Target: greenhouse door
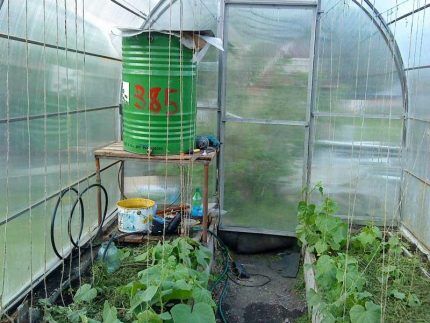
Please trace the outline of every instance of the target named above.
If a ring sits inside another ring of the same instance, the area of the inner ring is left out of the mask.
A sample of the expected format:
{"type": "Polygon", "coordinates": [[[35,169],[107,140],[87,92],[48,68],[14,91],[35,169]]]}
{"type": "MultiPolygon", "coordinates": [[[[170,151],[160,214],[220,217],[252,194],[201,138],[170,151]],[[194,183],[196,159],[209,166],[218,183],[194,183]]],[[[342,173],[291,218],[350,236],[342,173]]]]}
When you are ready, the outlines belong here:
{"type": "Polygon", "coordinates": [[[307,177],[307,151],[308,147],[312,74],[317,4],[308,2],[302,4],[296,0],[294,5],[284,4],[252,3],[248,1],[229,1],[225,7],[224,31],[223,82],[222,101],[224,106],[220,131],[224,144],[221,153],[221,199],[223,209],[228,212],[221,219],[221,229],[226,230],[286,235],[294,235],[298,202],[307,177]]]}

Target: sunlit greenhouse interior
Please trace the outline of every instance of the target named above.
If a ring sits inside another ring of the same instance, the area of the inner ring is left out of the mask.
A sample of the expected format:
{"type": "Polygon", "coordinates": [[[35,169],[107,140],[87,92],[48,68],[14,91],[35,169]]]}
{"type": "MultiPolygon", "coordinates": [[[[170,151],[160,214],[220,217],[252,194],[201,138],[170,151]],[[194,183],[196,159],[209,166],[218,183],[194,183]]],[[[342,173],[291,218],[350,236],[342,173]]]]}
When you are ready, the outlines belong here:
{"type": "Polygon", "coordinates": [[[0,322],[143,323],[184,323],[239,322],[252,323],[323,322],[327,323],[430,322],[430,0],[0,0],[0,322]]]}

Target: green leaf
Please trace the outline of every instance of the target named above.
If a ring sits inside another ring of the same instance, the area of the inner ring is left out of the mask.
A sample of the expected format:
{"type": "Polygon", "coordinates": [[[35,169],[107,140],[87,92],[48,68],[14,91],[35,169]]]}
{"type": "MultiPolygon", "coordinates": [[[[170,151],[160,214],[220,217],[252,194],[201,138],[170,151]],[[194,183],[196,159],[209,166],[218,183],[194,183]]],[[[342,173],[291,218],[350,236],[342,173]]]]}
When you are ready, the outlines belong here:
{"type": "Polygon", "coordinates": [[[91,288],[91,284],[84,284],[78,289],[73,298],[76,303],[90,302],[91,301],[95,298],[97,297],[97,291],[95,288],[91,288]]]}
{"type": "Polygon", "coordinates": [[[119,250],[119,254],[120,260],[121,262],[130,256],[131,252],[130,254],[130,251],[125,251],[119,250]]]}
{"type": "Polygon", "coordinates": [[[88,318],[87,321],[87,323],[102,323],[99,321],[94,319],[88,318]]]}
{"type": "Polygon", "coordinates": [[[136,323],[162,323],[163,321],[163,319],[158,316],[153,310],[149,309],[142,312],[137,315],[137,321],[133,321],[136,323]]]}
{"type": "Polygon", "coordinates": [[[134,296],[131,300],[130,305],[130,310],[132,311],[134,310],[143,303],[147,303],[151,301],[157,292],[158,288],[157,286],[149,286],[145,291],[139,290],[134,296]]]}
{"type": "Polygon", "coordinates": [[[327,255],[323,255],[317,260],[316,267],[316,278],[318,285],[324,289],[329,289],[332,285],[336,283],[336,275],[337,269],[333,259],[327,255]]]}
{"type": "Polygon", "coordinates": [[[362,300],[371,298],[373,296],[370,292],[366,291],[362,291],[364,292],[360,292],[356,293],[357,299],[362,300]]]}
{"type": "Polygon", "coordinates": [[[336,321],[336,319],[333,314],[328,310],[330,309],[326,309],[320,312],[322,313],[321,323],[335,323],[336,321]]]}
{"type": "Polygon", "coordinates": [[[185,290],[189,291],[192,290],[192,285],[188,284],[184,279],[180,279],[176,281],[174,285],[174,288],[178,290],[185,290]]]}
{"type": "Polygon", "coordinates": [[[192,309],[191,306],[184,304],[177,304],[171,309],[171,313],[174,323],[215,323],[215,316],[211,306],[205,303],[196,303],[192,309]]]}
{"type": "Polygon", "coordinates": [[[202,269],[207,269],[205,268],[209,265],[210,259],[210,252],[208,249],[207,251],[200,248],[201,249],[197,249],[195,252],[196,259],[198,264],[204,268],[202,269]],[[206,252],[209,251],[209,254],[206,252]]]}
{"type": "Polygon", "coordinates": [[[369,301],[365,303],[365,308],[361,305],[355,305],[351,308],[350,313],[350,315],[351,323],[379,323],[381,319],[381,310],[380,306],[375,304],[369,301]]]}
{"type": "Polygon", "coordinates": [[[172,300],[186,300],[191,298],[192,296],[192,291],[190,290],[185,290],[173,289],[172,289],[164,291],[167,293],[164,293],[162,298],[164,302],[166,302],[172,300]]]}
{"type": "Polygon", "coordinates": [[[316,252],[317,250],[317,254],[320,255],[324,254],[328,249],[328,246],[326,242],[322,240],[320,240],[314,245],[316,252]]]}
{"type": "Polygon", "coordinates": [[[161,319],[165,321],[173,319],[172,318],[172,317],[170,313],[168,312],[164,312],[157,315],[161,318],[161,319]]]}
{"type": "Polygon", "coordinates": [[[298,211],[301,212],[305,211],[307,207],[307,202],[305,201],[300,201],[298,204],[298,211]]]}
{"type": "Polygon", "coordinates": [[[104,304],[103,313],[103,323],[121,323],[121,322],[117,317],[117,310],[115,306],[112,306],[112,308],[107,300],[106,300],[104,304]]]}
{"type": "Polygon", "coordinates": [[[395,235],[394,235],[390,237],[388,241],[389,248],[389,252],[390,252],[396,255],[400,255],[402,252],[402,246],[399,238],[395,235]]]}
{"type": "Polygon", "coordinates": [[[201,303],[199,302],[205,303],[213,307],[214,308],[216,308],[216,304],[212,298],[212,294],[207,289],[198,287],[194,287],[192,291],[192,298],[194,299],[195,303],[201,303]]]}
{"type": "Polygon", "coordinates": [[[394,289],[390,291],[390,296],[394,296],[393,297],[400,300],[404,300],[406,297],[405,293],[401,292],[396,289],[394,289]]]}
{"type": "Polygon", "coordinates": [[[334,242],[338,244],[340,244],[346,241],[347,236],[348,232],[348,228],[347,224],[338,219],[338,224],[335,229],[336,230],[331,231],[331,235],[334,242]]]}
{"type": "Polygon", "coordinates": [[[421,305],[421,302],[418,297],[415,293],[409,293],[407,297],[407,302],[408,306],[412,307],[416,307],[421,305]]]}
{"type": "Polygon", "coordinates": [[[368,226],[361,229],[361,231],[354,239],[359,242],[362,248],[376,247],[379,246],[382,235],[380,230],[378,227],[371,225],[373,226],[368,226]]]}
{"type": "Polygon", "coordinates": [[[134,258],[135,262],[143,262],[148,260],[148,251],[145,252],[139,255],[134,258]]]}
{"type": "Polygon", "coordinates": [[[69,307],[68,309],[67,318],[71,323],[79,323],[83,321],[85,321],[86,315],[86,311],[81,309],[81,310],[72,311],[69,307]]]}
{"type": "Polygon", "coordinates": [[[322,298],[314,289],[310,289],[307,294],[307,301],[310,307],[311,306],[319,306],[323,301],[322,302],[322,298]]]}

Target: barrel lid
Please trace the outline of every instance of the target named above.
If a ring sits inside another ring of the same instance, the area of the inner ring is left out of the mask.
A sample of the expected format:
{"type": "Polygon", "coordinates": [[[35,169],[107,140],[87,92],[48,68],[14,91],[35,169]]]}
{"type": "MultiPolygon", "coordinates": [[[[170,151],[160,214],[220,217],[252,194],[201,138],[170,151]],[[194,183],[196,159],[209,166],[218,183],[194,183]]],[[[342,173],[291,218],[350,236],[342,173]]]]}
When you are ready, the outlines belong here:
{"type": "Polygon", "coordinates": [[[113,35],[121,37],[131,37],[146,33],[147,34],[161,33],[162,34],[171,35],[178,38],[183,46],[190,49],[194,51],[193,62],[200,62],[203,58],[210,46],[213,46],[219,50],[224,51],[222,44],[222,39],[215,37],[211,30],[193,31],[185,31],[151,30],[137,28],[121,27],[116,27],[111,30],[113,35]]]}

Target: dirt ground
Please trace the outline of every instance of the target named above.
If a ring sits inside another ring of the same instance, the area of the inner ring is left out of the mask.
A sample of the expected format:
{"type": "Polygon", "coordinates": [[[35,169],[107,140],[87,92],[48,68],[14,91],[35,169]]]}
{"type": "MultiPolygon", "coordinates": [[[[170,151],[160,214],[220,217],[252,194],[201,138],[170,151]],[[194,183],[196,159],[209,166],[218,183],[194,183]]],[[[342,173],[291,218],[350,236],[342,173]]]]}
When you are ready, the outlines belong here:
{"type": "Polygon", "coordinates": [[[228,286],[227,294],[223,303],[223,308],[227,320],[231,323],[238,323],[242,322],[251,323],[277,323],[296,322],[298,318],[302,318],[307,311],[302,273],[299,271],[297,278],[285,278],[276,270],[272,268],[274,263],[279,257],[280,252],[275,253],[252,255],[233,255],[234,260],[243,264],[247,272],[251,275],[250,279],[238,281],[247,285],[261,285],[268,281],[268,283],[260,287],[246,287],[235,284],[230,280],[228,286]]]}

